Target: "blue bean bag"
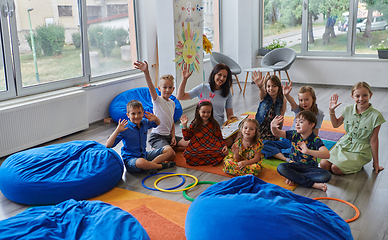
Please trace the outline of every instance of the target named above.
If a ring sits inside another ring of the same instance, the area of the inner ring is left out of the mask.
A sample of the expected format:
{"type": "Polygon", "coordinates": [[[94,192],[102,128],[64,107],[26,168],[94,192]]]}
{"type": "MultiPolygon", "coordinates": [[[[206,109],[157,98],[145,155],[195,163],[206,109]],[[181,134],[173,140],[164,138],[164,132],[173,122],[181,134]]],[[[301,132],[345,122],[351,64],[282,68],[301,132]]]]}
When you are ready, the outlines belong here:
{"type": "Polygon", "coordinates": [[[188,211],[185,224],[185,232],[188,240],[197,239],[205,240],[218,239],[276,239],[289,240],[315,239],[324,240],[353,239],[349,226],[346,222],[327,206],[318,201],[291,193],[292,192],[275,185],[267,183],[253,176],[241,176],[211,186],[195,199],[188,211]]]}
{"type": "Polygon", "coordinates": [[[49,239],[68,240],[82,239],[89,240],[94,239],[98,240],[123,239],[150,239],[146,231],[137,220],[129,213],[119,208],[100,201],[76,201],[72,199],[53,206],[44,206],[31,208],[15,216],[0,222],[0,231],[2,240],[20,239],[49,239]]]}
{"type": "MultiPolygon", "coordinates": [[[[109,108],[109,113],[111,118],[117,123],[121,119],[125,119],[129,120],[126,114],[127,112],[126,106],[129,101],[133,100],[137,100],[141,102],[143,106],[144,111],[153,113],[153,105],[150,93],[148,87],[142,87],[140,88],[131,89],[121,93],[114,98],[111,102],[109,108]]],[[[183,111],[182,107],[179,101],[175,96],[171,95],[169,98],[175,102],[175,106],[174,121],[178,121],[182,115],[183,111]]],[[[158,94],[160,97],[160,91],[156,88],[158,94]]]]}
{"type": "Polygon", "coordinates": [[[103,194],[113,188],[120,180],[122,176],[124,168],[120,155],[113,150],[105,147],[105,146],[94,141],[74,141],[70,142],[31,149],[10,155],[3,163],[0,168],[0,189],[4,196],[10,200],[22,204],[37,205],[56,204],[69,199],[83,200],[103,194]]]}

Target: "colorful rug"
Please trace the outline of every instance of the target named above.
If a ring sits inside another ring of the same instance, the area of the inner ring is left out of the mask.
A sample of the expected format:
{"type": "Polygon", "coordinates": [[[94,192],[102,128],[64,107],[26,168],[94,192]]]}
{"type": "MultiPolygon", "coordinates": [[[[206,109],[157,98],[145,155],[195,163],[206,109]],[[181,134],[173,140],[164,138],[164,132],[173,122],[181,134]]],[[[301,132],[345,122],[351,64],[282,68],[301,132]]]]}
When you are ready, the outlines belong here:
{"type": "MultiPolygon", "coordinates": [[[[285,161],[280,160],[272,158],[274,159],[265,159],[262,164],[265,168],[257,177],[265,181],[270,183],[275,184],[289,190],[294,190],[297,185],[291,186],[285,184],[285,178],[278,174],[277,170],[277,166],[285,161]]],[[[338,128],[333,128],[330,121],[323,121],[322,126],[319,132],[319,135],[323,141],[326,147],[330,150],[336,143],[345,133],[345,131],[342,126],[338,128]]],[[[203,166],[191,166],[187,164],[184,157],[182,152],[178,152],[175,160],[178,166],[197,170],[216,174],[228,177],[233,177],[232,175],[226,174],[223,170],[223,162],[214,167],[209,165],[203,166]]],[[[283,130],[288,130],[292,125],[294,117],[285,116],[283,130]]],[[[248,117],[254,119],[256,112],[246,112],[241,115],[248,115],[248,117]]]]}
{"type": "Polygon", "coordinates": [[[184,228],[186,215],[188,209],[190,205],[164,199],[140,193],[119,188],[113,188],[112,190],[104,194],[88,200],[99,200],[116,206],[128,212],[134,216],[146,230],[149,235],[151,240],[161,240],[165,239],[176,240],[185,239],[185,232],[184,228]]]}
{"type": "MultiPolygon", "coordinates": [[[[293,190],[297,187],[295,186],[290,186],[286,184],[285,183],[285,178],[278,174],[277,169],[277,165],[281,163],[279,163],[275,166],[270,164],[264,163],[263,164],[264,168],[265,168],[257,177],[269,183],[275,184],[289,190],[293,190]]],[[[214,166],[209,165],[197,166],[191,166],[187,164],[182,152],[177,152],[176,158],[175,159],[176,165],[182,167],[211,173],[228,177],[235,177],[232,175],[228,174],[223,171],[223,163],[219,163],[218,165],[214,166]]],[[[279,160],[279,162],[285,162],[280,160],[279,160]]]]}

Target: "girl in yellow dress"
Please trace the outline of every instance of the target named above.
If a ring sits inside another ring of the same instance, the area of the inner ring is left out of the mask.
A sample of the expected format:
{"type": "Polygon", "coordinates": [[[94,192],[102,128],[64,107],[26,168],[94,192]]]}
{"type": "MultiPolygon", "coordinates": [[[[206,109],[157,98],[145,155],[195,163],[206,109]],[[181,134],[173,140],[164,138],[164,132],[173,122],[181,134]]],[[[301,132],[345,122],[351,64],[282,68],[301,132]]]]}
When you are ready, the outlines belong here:
{"type": "Polygon", "coordinates": [[[261,172],[263,168],[261,164],[264,158],[264,157],[261,153],[261,149],[263,148],[263,144],[261,140],[260,141],[259,126],[257,120],[253,119],[247,119],[243,121],[243,122],[237,138],[235,142],[231,147],[232,153],[225,157],[224,162],[224,172],[232,175],[241,176],[248,174],[257,175],[261,172]]]}

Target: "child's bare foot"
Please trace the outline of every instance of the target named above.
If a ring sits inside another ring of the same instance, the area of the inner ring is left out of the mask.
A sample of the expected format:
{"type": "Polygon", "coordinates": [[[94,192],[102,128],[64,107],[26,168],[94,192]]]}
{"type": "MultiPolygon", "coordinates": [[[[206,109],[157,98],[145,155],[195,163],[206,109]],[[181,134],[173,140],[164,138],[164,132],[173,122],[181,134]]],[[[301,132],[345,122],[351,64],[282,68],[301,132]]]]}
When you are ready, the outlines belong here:
{"type": "Polygon", "coordinates": [[[285,182],[287,185],[293,186],[296,184],[292,181],[288,179],[287,178],[285,182]]]}
{"type": "Polygon", "coordinates": [[[327,190],[327,185],[323,183],[314,183],[315,184],[311,187],[324,191],[325,193],[327,190]]]}

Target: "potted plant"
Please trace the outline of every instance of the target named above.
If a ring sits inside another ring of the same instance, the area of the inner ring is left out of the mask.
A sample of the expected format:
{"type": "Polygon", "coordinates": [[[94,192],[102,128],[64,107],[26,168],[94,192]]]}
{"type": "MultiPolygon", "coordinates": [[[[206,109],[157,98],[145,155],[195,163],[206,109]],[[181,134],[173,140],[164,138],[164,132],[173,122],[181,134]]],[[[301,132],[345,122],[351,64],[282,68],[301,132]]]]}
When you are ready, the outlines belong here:
{"type": "Polygon", "coordinates": [[[388,59],[388,45],[385,45],[384,42],[386,41],[382,40],[376,48],[373,48],[378,51],[378,57],[381,59],[388,59]]]}
{"type": "Polygon", "coordinates": [[[272,44],[271,42],[268,46],[260,48],[259,51],[259,55],[263,56],[274,49],[286,47],[287,44],[286,41],[281,41],[278,39],[273,39],[272,44]]]}

